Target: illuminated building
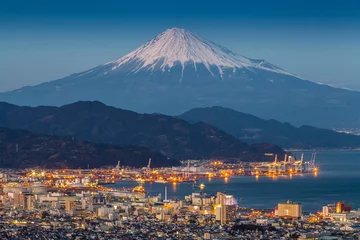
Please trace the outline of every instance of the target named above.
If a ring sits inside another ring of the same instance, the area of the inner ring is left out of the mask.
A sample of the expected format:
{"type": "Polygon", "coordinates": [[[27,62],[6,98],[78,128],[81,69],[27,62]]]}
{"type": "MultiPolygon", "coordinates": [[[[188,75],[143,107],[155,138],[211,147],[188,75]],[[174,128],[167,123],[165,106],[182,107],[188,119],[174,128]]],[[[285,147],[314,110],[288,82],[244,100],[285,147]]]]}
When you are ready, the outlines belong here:
{"type": "Polygon", "coordinates": [[[76,209],[76,202],[71,200],[66,200],[65,205],[65,210],[67,213],[71,213],[72,211],[76,209]]]}
{"type": "Polygon", "coordinates": [[[344,213],[332,213],[331,215],[331,219],[334,221],[347,222],[348,220],[352,220],[356,218],[356,214],[349,212],[351,213],[346,213],[342,212],[344,213]]]}
{"type": "Polygon", "coordinates": [[[322,213],[324,217],[326,217],[335,212],[335,204],[330,204],[326,206],[323,206],[322,209],[322,213]]]}
{"type": "Polygon", "coordinates": [[[216,196],[216,204],[225,205],[237,205],[237,201],[235,199],[232,195],[229,195],[224,193],[218,192],[216,196]]]}
{"type": "Polygon", "coordinates": [[[289,201],[286,202],[278,204],[278,216],[281,217],[300,218],[302,215],[302,204],[289,201]]]}
{"type": "Polygon", "coordinates": [[[215,214],[216,216],[216,220],[221,222],[221,224],[225,224],[229,222],[232,222],[236,220],[237,205],[237,201],[235,199],[232,195],[228,195],[224,193],[218,192],[216,198],[216,204],[214,207],[215,214]]]}
{"type": "Polygon", "coordinates": [[[29,193],[23,193],[19,192],[21,193],[14,193],[13,195],[14,203],[14,207],[19,208],[26,210],[33,210],[35,206],[34,207],[35,198],[33,194],[29,193]]]}
{"type": "Polygon", "coordinates": [[[94,195],[96,196],[91,196],[91,203],[94,204],[99,204],[103,205],[106,204],[106,200],[104,196],[100,195],[94,195]]]}
{"type": "Polygon", "coordinates": [[[97,213],[99,217],[104,217],[108,218],[110,214],[114,214],[114,209],[111,207],[104,206],[102,207],[101,207],[97,209],[97,213]]]}
{"type": "Polygon", "coordinates": [[[221,224],[225,224],[229,222],[233,222],[237,219],[236,218],[237,205],[217,205],[215,206],[216,220],[221,222],[221,224]]]}
{"type": "Polygon", "coordinates": [[[335,212],[337,213],[350,212],[352,208],[352,206],[350,205],[345,205],[344,202],[339,202],[337,203],[336,204],[336,210],[335,212]]]}
{"type": "Polygon", "coordinates": [[[97,209],[104,206],[106,203],[106,198],[104,196],[100,195],[94,195],[96,196],[91,196],[90,199],[90,203],[89,210],[95,212],[97,212],[97,209]]]}
{"type": "Polygon", "coordinates": [[[22,207],[24,206],[24,196],[21,192],[19,193],[13,193],[14,205],[15,208],[22,207]]]}
{"type": "Polygon", "coordinates": [[[34,205],[35,199],[34,195],[29,193],[25,193],[24,196],[24,209],[27,210],[32,210],[36,207],[34,205]]]}
{"type": "Polygon", "coordinates": [[[191,197],[189,198],[191,202],[192,205],[206,206],[212,203],[212,197],[204,193],[202,196],[200,193],[192,193],[191,197]]]}
{"type": "Polygon", "coordinates": [[[343,211],[344,203],[342,202],[338,202],[336,205],[336,213],[342,213],[343,211]]]}
{"type": "Polygon", "coordinates": [[[258,218],[257,220],[256,218],[256,223],[257,225],[261,225],[266,226],[270,224],[272,224],[276,221],[274,219],[264,218],[258,218]]]}

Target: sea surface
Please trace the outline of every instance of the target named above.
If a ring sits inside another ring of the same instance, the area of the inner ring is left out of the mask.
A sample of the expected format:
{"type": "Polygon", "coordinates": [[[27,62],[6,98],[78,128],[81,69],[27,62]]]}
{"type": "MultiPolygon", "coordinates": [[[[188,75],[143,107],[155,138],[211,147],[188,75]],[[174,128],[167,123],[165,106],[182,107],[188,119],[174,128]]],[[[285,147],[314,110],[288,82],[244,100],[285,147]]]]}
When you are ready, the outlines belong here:
{"type": "MultiPolygon", "coordinates": [[[[278,202],[289,200],[302,203],[303,209],[312,212],[321,211],[323,205],[340,201],[344,201],[351,204],[355,209],[360,208],[360,151],[323,151],[316,154],[316,165],[320,167],[318,174],[308,174],[288,176],[279,176],[275,178],[264,176],[245,176],[231,177],[226,181],[220,178],[211,180],[205,179],[198,180],[198,184],[203,182],[206,186],[204,192],[211,194],[221,191],[235,196],[240,206],[252,208],[274,208],[278,202]]],[[[168,198],[184,199],[184,196],[200,190],[192,188],[192,183],[188,183],[168,184],[168,198]]],[[[144,187],[146,191],[153,195],[160,193],[164,196],[165,185],[160,183],[144,183],[144,187]]],[[[135,182],[121,182],[111,186],[114,187],[133,187],[139,184],[135,182]]],[[[311,152],[304,152],[306,162],[311,158],[311,152]]],[[[296,151],[294,154],[299,158],[301,153],[296,151]]]]}

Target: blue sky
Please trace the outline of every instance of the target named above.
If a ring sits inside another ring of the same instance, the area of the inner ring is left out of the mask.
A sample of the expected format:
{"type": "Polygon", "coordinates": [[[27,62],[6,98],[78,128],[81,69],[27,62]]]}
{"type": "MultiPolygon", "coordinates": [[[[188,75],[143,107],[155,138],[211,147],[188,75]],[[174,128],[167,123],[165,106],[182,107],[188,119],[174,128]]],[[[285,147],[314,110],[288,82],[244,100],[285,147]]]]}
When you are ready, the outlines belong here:
{"type": "Polygon", "coordinates": [[[186,28],[195,33],[247,57],[264,59],[304,78],[318,82],[330,83],[336,86],[360,89],[360,69],[359,65],[360,45],[360,3],[356,1],[325,1],[293,0],[221,1],[119,1],[81,1],[51,1],[47,0],[29,1],[1,0],[0,8],[0,91],[4,91],[57,79],[75,72],[79,72],[120,57],[136,48],[162,31],[174,27],[186,28]]]}

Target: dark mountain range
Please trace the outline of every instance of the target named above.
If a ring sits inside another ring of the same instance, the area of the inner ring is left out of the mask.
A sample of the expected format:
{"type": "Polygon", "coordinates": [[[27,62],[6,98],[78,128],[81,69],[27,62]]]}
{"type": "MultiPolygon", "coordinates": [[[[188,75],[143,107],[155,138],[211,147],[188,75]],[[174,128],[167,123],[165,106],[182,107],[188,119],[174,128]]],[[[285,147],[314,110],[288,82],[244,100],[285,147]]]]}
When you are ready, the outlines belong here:
{"type": "Polygon", "coordinates": [[[197,36],[186,30],[174,28],[163,32],[134,51],[118,59],[86,71],[68,76],[64,78],[29,87],[25,87],[0,94],[0,100],[20,105],[34,106],[45,105],[59,106],[82,100],[97,100],[109,105],[131,110],[150,113],[155,112],[175,115],[192,108],[218,106],[228,107],[236,110],[253,114],[266,119],[279,119],[299,126],[305,124],[319,127],[332,128],[341,128],[360,127],[360,113],[358,105],[360,98],[359,92],[340,89],[305,80],[263,60],[252,59],[236,54],[221,46],[197,36]]]}
{"type": "Polygon", "coordinates": [[[210,158],[217,157],[240,158],[246,161],[256,161],[269,160],[269,158],[264,156],[264,153],[276,153],[282,156],[283,152],[282,149],[273,144],[265,144],[250,146],[236,138],[203,122],[192,124],[174,117],[158,114],[140,114],[131,111],[123,110],[107,106],[99,102],[79,102],[72,104],[59,107],[21,107],[5,103],[0,103],[0,126],[5,126],[11,128],[25,129],[37,133],[48,134],[52,135],[74,137],[81,140],[116,145],[137,145],[146,147],[159,152],[171,158],[183,159],[192,158],[210,158]]]}
{"type": "Polygon", "coordinates": [[[360,136],[357,136],[343,133],[339,133],[331,130],[318,128],[309,126],[302,126],[298,128],[288,123],[284,123],[274,120],[264,120],[249,114],[242,113],[231,109],[220,107],[212,107],[208,108],[197,108],[186,112],[178,117],[191,123],[195,123],[200,121],[208,123],[240,139],[249,143],[264,142],[270,142],[286,148],[341,148],[346,147],[351,148],[360,147],[360,136]]]}
{"type": "Polygon", "coordinates": [[[5,168],[15,168],[36,167],[36,166],[48,168],[85,168],[89,167],[94,168],[110,165],[115,166],[120,159],[122,165],[137,167],[146,166],[149,158],[152,158],[152,165],[160,167],[163,166],[171,166],[180,164],[177,160],[172,160],[157,152],[154,152],[146,148],[137,146],[128,146],[124,147],[93,143],[74,140],[68,137],[58,137],[42,134],[36,134],[23,130],[11,129],[0,127],[0,167],[5,168]]]}

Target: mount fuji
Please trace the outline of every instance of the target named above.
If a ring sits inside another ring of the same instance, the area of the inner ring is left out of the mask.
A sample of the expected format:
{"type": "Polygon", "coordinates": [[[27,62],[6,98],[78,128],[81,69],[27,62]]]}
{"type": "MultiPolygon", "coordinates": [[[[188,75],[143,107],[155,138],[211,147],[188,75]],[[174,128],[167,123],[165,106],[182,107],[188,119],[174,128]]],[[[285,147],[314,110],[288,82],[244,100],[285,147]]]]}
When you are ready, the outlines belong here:
{"type": "Polygon", "coordinates": [[[273,118],[283,121],[287,121],[297,125],[307,124],[323,127],[360,127],[360,111],[357,105],[360,100],[360,93],[318,84],[301,78],[278,67],[264,60],[251,59],[234,53],[228,49],[198,36],[185,29],[172,28],[158,35],[132,52],[116,60],[109,62],[86,71],[74,74],[61,79],[44,83],[34,86],[29,86],[0,94],[0,101],[6,101],[14,104],[34,106],[43,105],[51,105],[58,106],[81,100],[97,100],[109,105],[141,112],[158,112],[168,114],[179,114],[192,108],[198,107],[221,106],[253,114],[266,119],[273,118]]]}

